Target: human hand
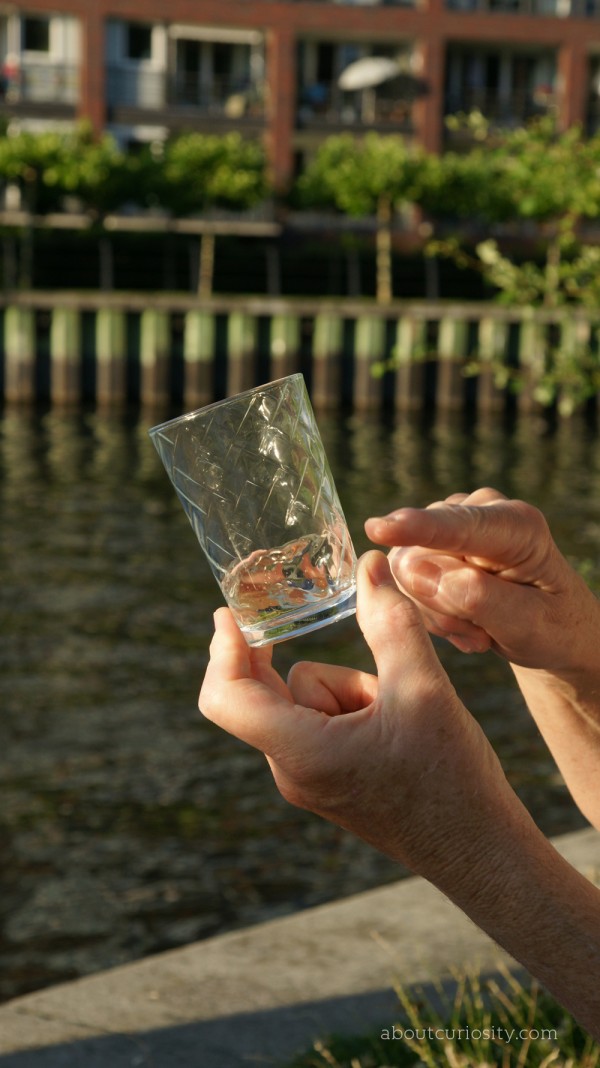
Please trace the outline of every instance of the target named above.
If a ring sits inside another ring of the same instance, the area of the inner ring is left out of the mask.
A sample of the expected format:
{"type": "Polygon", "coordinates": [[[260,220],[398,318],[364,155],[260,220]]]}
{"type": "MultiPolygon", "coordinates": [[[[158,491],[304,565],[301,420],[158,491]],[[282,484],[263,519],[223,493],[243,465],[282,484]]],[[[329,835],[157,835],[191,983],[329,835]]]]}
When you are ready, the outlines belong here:
{"type": "Polygon", "coordinates": [[[596,663],[600,630],[600,610],[596,598],[558,550],[543,515],[534,507],[520,500],[509,500],[496,490],[485,488],[470,494],[455,494],[424,509],[403,508],[385,517],[366,520],[367,535],[378,544],[398,547],[390,553],[390,567],[400,587],[420,606],[429,631],[445,638],[464,651],[479,652],[492,648],[515,665],[567,673],[596,663]]]}
{"type": "Polygon", "coordinates": [[[301,663],[294,666],[286,684],[273,668],[270,647],[250,649],[227,608],[215,613],[216,630],[198,704],[205,716],[226,730],[265,753],[281,794],[292,803],[310,810],[354,832],[372,845],[448,889],[470,872],[475,885],[480,861],[497,837],[498,813],[504,826],[506,807],[517,801],[485,736],[458,698],[438,660],[415,606],[397,589],[384,554],[372,552],[363,557],[358,568],[357,619],[375,659],[378,675],[331,665],[301,663]]]}

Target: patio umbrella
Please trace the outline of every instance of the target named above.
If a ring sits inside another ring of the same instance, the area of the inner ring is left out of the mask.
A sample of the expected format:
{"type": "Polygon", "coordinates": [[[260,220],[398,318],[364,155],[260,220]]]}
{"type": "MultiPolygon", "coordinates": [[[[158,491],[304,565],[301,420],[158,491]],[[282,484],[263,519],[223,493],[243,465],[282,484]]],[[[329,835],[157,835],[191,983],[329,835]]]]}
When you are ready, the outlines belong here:
{"type": "Polygon", "coordinates": [[[374,57],[364,57],[352,63],[343,70],[338,79],[338,85],[341,89],[351,91],[374,87],[401,74],[401,68],[397,61],[390,58],[373,56],[374,57]]]}

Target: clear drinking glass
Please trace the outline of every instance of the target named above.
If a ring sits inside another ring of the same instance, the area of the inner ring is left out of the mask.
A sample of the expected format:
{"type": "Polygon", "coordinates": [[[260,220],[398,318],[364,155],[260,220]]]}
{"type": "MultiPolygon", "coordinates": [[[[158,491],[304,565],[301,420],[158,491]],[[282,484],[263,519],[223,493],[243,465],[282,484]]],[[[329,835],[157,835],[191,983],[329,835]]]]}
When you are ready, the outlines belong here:
{"type": "Polygon", "coordinates": [[[149,432],[225,598],[250,646],[259,646],[277,642],[342,619],[355,611],[355,581],[356,557],[302,375],[296,374],[255,388],[153,427],[149,432]]]}

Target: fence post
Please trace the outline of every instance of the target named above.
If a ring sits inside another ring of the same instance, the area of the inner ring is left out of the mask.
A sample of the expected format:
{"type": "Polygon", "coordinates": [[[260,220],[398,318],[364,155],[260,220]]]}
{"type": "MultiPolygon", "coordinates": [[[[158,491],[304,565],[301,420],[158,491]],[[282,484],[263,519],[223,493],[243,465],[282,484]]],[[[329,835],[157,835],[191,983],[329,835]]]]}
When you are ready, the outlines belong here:
{"type": "Polygon", "coordinates": [[[363,410],[377,408],[381,402],[381,379],[375,378],[372,373],[372,366],[375,361],[384,359],[385,353],[385,337],[386,321],[380,316],[361,316],[355,322],[355,364],[353,405],[356,410],[363,410]]]}
{"type": "Polygon", "coordinates": [[[100,405],[121,405],[127,401],[126,348],[126,324],[125,313],[121,310],[105,307],[96,312],[95,332],[96,340],[96,402],[100,405]]]}
{"type": "Polygon", "coordinates": [[[35,313],[33,309],[10,306],[5,310],[4,327],[5,366],[4,371],[4,395],[7,402],[30,402],[35,400],[35,374],[36,344],[35,313]]]}
{"type": "Polygon", "coordinates": [[[316,315],[313,335],[312,354],[313,363],[312,372],[312,398],[315,408],[323,409],[341,406],[341,361],[343,342],[343,322],[340,316],[325,312],[316,315]]]}
{"type": "Polygon", "coordinates": [[[255,317],[242,312],[232,312],[228,320],[228,364],[227,391],[230,396],[251,388],[255,385],[254,378],[255,355],[257,346],[257,321],[255,317]]]}
{"type": "Polygon", "coordinates": [[[270,329],[270,341],[271,373],[273,379],[281,378],[293,373],[296,369],[300,343],[300,321],[298,315],[275,314],[271,320],[270,329]]]}
{"type": "Polygon", "coordinates": [[[170,326],[168,313],[151,308],[142,311],[140,329],[140,397],[142,404],[154,405],[166,403],[169,399],[169,372],[170,326]]]}
{"type": "Polygon", "coordinates": [[[400,411],[420,410],[424,405],[424,368],[426,329],[426,322],[411,315],[406,315],[398,320],[396,331],[396,341],[394,349],[395,375],[395,394],[394,407],[400,411]]]}
{"type": "Polygon", "coordinates": [[[453,410],[460,409],[464,402],[464,380],[462,371],[465,358],[467,354],[468,325],[465,320],[447,317],[443,317],[439,322],[438,345],[438,364],[436,393],[438,406],[443,410],[453,410]]]}
{"type": "Polygon", "coordinates": [[[215,326],[215,315],[209,312],[195,310],[186,312],[184,322],[184,403],[187,408],[195,408],[210,403],[214,398],[215,326]]]}
{"type": "Polygon", "coordinates": [[[477,358],[479,363],[484,365],[479,372],[477,382],[477,408],[485,412],[500,411],[505,407],[505,395],[504,390],[495,384],[496,370],[494,365],[506,365],[508,334],[508,323],[504,320],[488,316],[480,320],[478,330],[478,349],[477,358]]]}

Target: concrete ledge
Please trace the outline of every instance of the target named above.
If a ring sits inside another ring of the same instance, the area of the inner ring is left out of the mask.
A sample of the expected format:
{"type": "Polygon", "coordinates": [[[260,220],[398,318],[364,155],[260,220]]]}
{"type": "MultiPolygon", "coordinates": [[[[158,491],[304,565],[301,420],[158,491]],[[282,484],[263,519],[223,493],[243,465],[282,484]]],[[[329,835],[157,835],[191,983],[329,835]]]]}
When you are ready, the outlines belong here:
{"type": "MultiPolygon", "coordinates": [[[[470,965],[489,971],[511,960],[434,888],[419,878],[410,878],[351,898],[210,939],[70,983],[57,985],[0,1006],[0,1068],[221,1068],[246,1068],[259,1065],[281,1066],[317,1038],[332,1032],[358,1033],[372,1026],[392,1026],[398,1010],[392,983],[428,982],[457,966],[470,965]]],[[[588,829],[553,840],[556,848],[586,876],[597,882],[600,871],[600,833],[588,829]]]]}

